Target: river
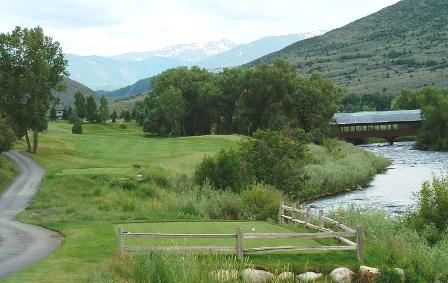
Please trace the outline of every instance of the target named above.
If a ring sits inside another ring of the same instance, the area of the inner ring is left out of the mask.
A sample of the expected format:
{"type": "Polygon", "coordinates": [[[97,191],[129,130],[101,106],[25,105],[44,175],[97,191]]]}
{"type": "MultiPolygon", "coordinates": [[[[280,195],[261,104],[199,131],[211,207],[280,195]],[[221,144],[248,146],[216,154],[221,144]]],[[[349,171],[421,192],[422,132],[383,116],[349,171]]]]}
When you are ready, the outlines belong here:
{"type": "Polygon", "coordinates": [[[421,184],[425,181],[430,180],[435,176],[441,176],[448,173],[448,152],[419,151],[412,148],[413,142],[398,142],[391,146],[382,144],[377,144],[361,146],[365,149],[390,159],[393,163],[385,173],[377,175],[367,188],[320,199],[314,202],[325,209],[330,209],[342,206],[345,207],[350,204],[354,204],[362,206],[371,206],[384,209],[393,214],[400,214],[415,203],[414,193],[419,191],[421,184]]]}

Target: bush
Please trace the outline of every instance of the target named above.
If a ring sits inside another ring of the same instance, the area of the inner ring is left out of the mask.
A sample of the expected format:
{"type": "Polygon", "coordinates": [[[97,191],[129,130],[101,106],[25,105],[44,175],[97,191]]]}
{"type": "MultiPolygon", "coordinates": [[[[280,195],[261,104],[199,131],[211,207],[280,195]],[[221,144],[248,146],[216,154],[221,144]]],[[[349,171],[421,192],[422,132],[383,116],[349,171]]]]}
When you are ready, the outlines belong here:
{"type": "Polygon", "coordinates": [[[128,128],[126,124],[120,124],[120,129],[127,129],[128,128]]]}
{"type": "Polygon", "coordinates": [[[81,124],[79,120],[77,122],[76,120],[72,127],[72,133],[75,134],[81,134],[83,133],[83,129],[81,124]]]}
{"type": "Polygon", "coordinates": [[[250,176],[247,173],[243,166],[243,163],[238,152],[234,150],[230,150],[226,151],[222,150],[219,153],[212,157],[206,156],[197,167],[195,173],[195,179],[197,183],[202,185],[208,182],[214,187],[220,190],[229,189],[235,192],[239,192],[241,188],[247,185],[252,181],[250,176]]]}
{"type": "Polygon", "coordinates": [[[208,214],[211,219],[236,220],[240,218],[243,213],[244,206],[242,200],[240,196],[228,191],[224,191],[216,195],[208,201],[206,210],[208,214]]]}
{"type": "Polygon", "coordinates": [[[297,130],[285,129],[280,131],[266,130],[261,130],[256,132],[253,139],[248,139],[240,143],[237,150],[222,151],[214,157],[206,157],[196,170],[196,181],[201,184],[208,180],[215,188],[220,189],[229,188],[236,192],[240,191],[241,187],[256,182],[272,185],[286,193],[293,196],[298,194],[303,183],[304,177],[304,172],[303,167],[308,161],[309,156],[307,145],[309,138],[302,129],[297,130]]]}
{"type": "Polygon", "coordinates": [[[7,123],[6,119],[0,116],[0,153],[4,151],[8,151],[12,146],[16,138],[16,137],[12,129],[7,123]]]}
{"type": "Polygon", "coordinates": [[[411,227],[415,227],[429,242],[433,244],[440,240],[442,234],[448,232],[448,177],[442,178],[435,178],[430,182],[425,182],[422,186],[420,192],[416,195],[417,199],[417,205],[415,211],[410,212],[407,218],[407,222],[411,227]]]}
{"type": "Polygon", "coordinates": [[[244,203],[247,208],[247,212],[246,213],[249,219],[262,220],[275,219],[278,212],[278,206],[282,198],[282,195],[280,191],[271,186],[261,184],[257,184],[252,186],[246,190],[242,192],[242,196],[244,203]]]}

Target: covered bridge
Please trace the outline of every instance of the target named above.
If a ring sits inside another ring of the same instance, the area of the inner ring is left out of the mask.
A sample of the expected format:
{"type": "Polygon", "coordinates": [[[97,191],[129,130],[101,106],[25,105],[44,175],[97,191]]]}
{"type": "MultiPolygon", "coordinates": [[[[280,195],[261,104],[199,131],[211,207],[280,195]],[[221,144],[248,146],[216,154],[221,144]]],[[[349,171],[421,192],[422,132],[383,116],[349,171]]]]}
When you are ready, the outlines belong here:
{"type": "Polygon", "coordinates": [[[423,119],[420,108],[416,110],[406,110],[388,111],[368,112],[346,113],[336,113],[333,118],[332,123],[336,128],[339,137],[354,143],[358,143],[364,139],[370,137],[384,138],[391,143],[398,137],[407,136],[412,136],[416,135],[423,119]]]}

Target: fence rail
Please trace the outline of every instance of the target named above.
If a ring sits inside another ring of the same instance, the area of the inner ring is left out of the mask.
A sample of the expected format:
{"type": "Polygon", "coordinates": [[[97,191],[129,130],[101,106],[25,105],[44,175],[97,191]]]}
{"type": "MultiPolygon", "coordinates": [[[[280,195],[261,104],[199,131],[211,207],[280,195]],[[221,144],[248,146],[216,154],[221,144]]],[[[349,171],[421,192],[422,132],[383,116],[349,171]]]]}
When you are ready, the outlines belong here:
{"type": "Polygon", "coordinates": [[[317,214],[319,221],[319,225],[315,225],[310,222],[313,215],[310,208],[306,208],[305,217],[308,219],[304,221],[297,218],[295,214],[304,212],[294,207],[290,207],[280,204],[279,219],[282,224],[285,220],[297,223],[302,224],[309,228],[318,229],[317,233],[242,233],[238,227],[235,234],[179,234],[157,233],[133,233],[123,231],[122,227],[118,228],[119,251],[120,255],[126,252],[161,251],[162,252],[186,252],[227,253],[236,254],[238,259],[243,259],[244,254],[272,253],[279,252],[304,251],[335,251],[356,250],[359,262],[363,260],[363,245],[362,228],[359,227],[355,230],[343,225],[338,221],[323,216],[322,211],[317,214]],[[196,238],[223,239],[235,239],[235,246],[135,246],[126,246],[123,241],[127,238],[157,238],[162,239],[179,238],[192,239],[196,238]],[[244,239],[298,239],[296,238],[310,239],[335,238],[347,244],[347,246],[284,246],[268,247],[244,248],[244,239]],[[340,231],[333,231],[324,227],[323,221],[338,225],[340,231]],[[352,237],[356,238],[356,243],[346,238],[347,237],[352,237]],[[285,211],[290,211],[292,216],[285,215],[285,211]]]}
{"type": "MultiPolygon", "coordinates": [[[[317,233],[313,233],[313,235],[318,235],[326,232],[329,235],[334,235],[327,238],[333,237],[349,246],[336,246],[339,248],[347,250],[356,250],[358,261],[363,262],[364,258],[364,247],[363,230],[361,226],[357,226],[355,230],[343,224],[342,219],[334,220],[324,215],[323,209],[318,209],[318,213],[313,212],[313,209],[317,209],[317,206],[312,204],[300,209],[298,204],[294,204],[290,206],[285,205],[285,203],[281,202],[279,207],[278,218],[278,223],[285,223],[285,221],[289,221],[294,224],[302,224],[304,227],[314,229],[320,231],[317,233]],[[335,226],[337,232],[325,227],[325,223],[329,223],[335,226]],[[355,237],[355,242],[346,238],[348,237],[355,237]],[[316,224],[311,223],[314,219],[316,224]]],[[[329,247],[329,250],[339,250],[332,247],[329,247]]]]}

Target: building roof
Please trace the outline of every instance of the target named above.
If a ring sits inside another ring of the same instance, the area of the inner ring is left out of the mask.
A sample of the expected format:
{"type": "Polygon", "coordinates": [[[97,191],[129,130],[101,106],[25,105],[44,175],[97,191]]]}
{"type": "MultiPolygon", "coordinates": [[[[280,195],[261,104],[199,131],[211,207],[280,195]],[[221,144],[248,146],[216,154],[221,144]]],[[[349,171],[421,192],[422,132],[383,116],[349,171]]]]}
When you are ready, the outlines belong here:
{"type": "Polygon", "coordinates": [[[388,111],[368,112],[346,113],[336,113],[333,118],[333,124],[340,125],[372,124],[390,123],[411,122],[415,122],[422,121],[422,114],[420,109],[415,110],[408,110],[388,111]]]}

